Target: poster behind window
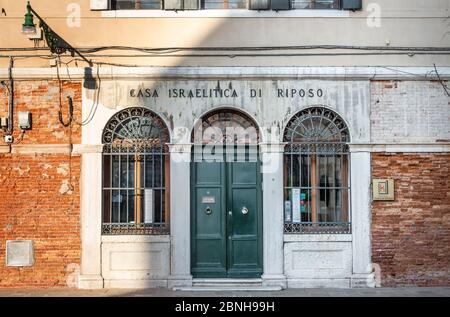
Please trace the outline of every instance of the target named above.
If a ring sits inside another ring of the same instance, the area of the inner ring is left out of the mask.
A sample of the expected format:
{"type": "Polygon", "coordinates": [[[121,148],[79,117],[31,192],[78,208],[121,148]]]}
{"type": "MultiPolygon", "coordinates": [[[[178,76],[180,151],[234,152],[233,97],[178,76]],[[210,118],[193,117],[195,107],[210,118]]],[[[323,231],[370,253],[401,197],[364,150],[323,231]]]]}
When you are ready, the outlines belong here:
{"type": "Polygon", "coordinates": [[[144,189],[144,223],[152,223],[154,222],[153,213],[154,197],[154,193],[153,189],[144,189]]]}
{"type": "Polygon", "coordinates": [[[296,223],[300,223],[301,221],[301,213],[300,194],[300,189],[298,188],[293,188],[292,191],[292,195],[291,199],[292,203],[292,222],[296,223]]]}

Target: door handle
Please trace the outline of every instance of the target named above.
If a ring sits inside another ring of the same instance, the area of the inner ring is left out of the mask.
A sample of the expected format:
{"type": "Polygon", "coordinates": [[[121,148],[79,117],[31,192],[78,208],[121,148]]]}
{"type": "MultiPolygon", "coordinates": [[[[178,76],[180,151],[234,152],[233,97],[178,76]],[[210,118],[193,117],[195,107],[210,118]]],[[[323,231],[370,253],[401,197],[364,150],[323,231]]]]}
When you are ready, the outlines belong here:
{"type": "Polygon", "coordinates": [[[232,211],[230,211],[232,210],[228,211],[229,216],[232,216],[232,211]]]}
{"type": "Polygon", "coordinates": [[[206,215],[208,215],[212,214],[212,210],[211,207],[207,206],[205,210],[206,215]]]}
{"type": "Polygon", "coordinates": [[[248,208],[247,208],[244,206],[241,211],[243,215],[247,215],[249,211],[248,208]]]}

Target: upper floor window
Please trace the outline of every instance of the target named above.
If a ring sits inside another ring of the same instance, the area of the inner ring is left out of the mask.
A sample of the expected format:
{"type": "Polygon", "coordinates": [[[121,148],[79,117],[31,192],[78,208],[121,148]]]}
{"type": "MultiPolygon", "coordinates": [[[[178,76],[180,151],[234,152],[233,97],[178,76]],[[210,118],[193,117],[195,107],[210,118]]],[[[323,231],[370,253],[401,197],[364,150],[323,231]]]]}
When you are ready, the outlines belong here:
{"type": "MultiPolygon", "coordinates": [[[[250,1],[253,1],[255,9],[270,9],[270,1],[266,0],[112,0],[112,9],[119,10],[157,9],[176,10],[187,10],[208,9],[243,9],[254,8],[250,1]]],[[[285,0],[287,5],[282,8],[286,9],[290,7],[292,9],[340,9],[340,0],[285,0]]]]}
{"type": "Polygon", "coordinates": [[[284,140],[287,144],[284,155],[284,199],[285,233],[350,233],[350,211],[349,199],[350,195],[349,176],[349,131],[344,121],[335,113],[328,109],[316,107],[302,110],[292,118],[285,129],[284,140]]]}
{"type": "Polygon", "coordinates": [[[291,7],[294,9],[339,9],[339,6],[340,0],[291,0],[291,7]]]}
{"type": "Polygon", "coordinates": [[[159,117],[148,109],[135,107],[123,110],[112,117],[104,128],[103,135],[103,218],[102,234],[162,234],[168,232],[169,210],[169,159],[167,145],[170,139],[167,127],[159,117]]]}

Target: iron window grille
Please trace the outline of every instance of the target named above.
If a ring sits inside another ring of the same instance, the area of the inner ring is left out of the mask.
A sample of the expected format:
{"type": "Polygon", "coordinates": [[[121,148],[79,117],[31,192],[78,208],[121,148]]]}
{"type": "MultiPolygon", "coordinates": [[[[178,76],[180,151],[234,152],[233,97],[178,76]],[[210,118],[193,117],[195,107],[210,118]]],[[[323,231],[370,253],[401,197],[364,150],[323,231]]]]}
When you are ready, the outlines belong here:
{"type": "Polygon", "coordinates": [[[284,155],[284,199],[285,233],[351,233],[351,228],[349,169],[350,160],[348,143],[350,139],[349,131],[344,121],[335,113],[328,109],[316,107],[302,110],[289,121],[285,130],[284,139],[286,143],[284,155]]]}
{"type": "Polygon", "coordinates": [[[107,235],[132,234],[167,234],[169,230],[169,158],[167,144],[170,139],[167,127],[159,117],[148,109],[133,107],[121,111],[112,117],[107,124],[103,132],[103,217],[102,234],[107,235]]]}

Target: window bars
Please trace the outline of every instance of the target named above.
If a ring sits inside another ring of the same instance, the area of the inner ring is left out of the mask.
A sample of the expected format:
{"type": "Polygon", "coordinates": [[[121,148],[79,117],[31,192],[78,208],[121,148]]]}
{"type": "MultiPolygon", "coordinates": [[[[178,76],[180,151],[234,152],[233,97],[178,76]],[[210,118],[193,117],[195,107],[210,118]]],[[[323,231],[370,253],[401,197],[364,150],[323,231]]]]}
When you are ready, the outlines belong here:
{"type": "Polygon", "coordinates": [[[169,208],[169,159],[167,145],[169,141],[169,133],[163,121],[151,111],[143,108],[128,108],[118,113],[110,119],[105,128],[103,134],[103,220],[102,233],[106,235],[125,234],[168,234],[169,208]]]}
{"type": "Polygon", "coordinates": [[[285,129],[284,141],[287,143],[284,155],[284,199],[285,233],[351,233],[349,170],[349,131],[344,121],[332,111],[324,108],[315,107],[301,111],[292,118],[285,129]]]}

